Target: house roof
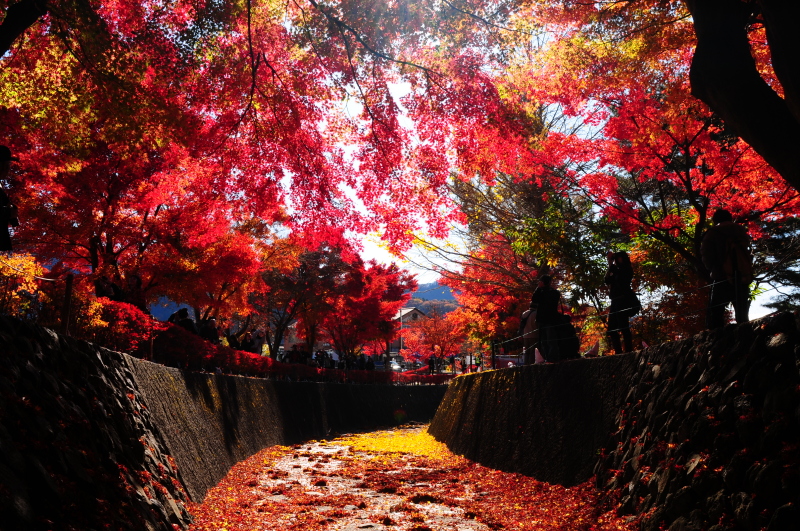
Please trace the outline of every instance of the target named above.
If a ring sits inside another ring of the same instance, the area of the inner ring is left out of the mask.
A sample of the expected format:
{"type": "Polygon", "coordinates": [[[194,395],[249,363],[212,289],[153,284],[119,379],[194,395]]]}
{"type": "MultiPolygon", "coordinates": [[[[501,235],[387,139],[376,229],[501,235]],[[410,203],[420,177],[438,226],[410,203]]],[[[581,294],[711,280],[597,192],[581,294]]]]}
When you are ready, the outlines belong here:
{"type": "Polygon", "coordinates": [[[425,317],[425,313],[415,307],[403,307],[396,314],[393,319],[398,320],[402,318],[415,312],[418,313],[425,317]]]}

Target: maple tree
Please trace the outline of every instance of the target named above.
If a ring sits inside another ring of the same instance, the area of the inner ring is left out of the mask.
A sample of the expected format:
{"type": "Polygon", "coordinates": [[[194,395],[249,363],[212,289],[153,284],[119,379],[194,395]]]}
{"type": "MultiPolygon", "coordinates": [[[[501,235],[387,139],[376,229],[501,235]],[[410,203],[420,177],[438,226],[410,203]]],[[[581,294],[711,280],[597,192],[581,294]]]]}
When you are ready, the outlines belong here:
{"type": "Polygon", "coordinates": [[[441,359],[448,359],[452,356],[456,356],[460,353],[467,334],[467,324],[464,313],[458,309],[448,313],[444,313],[441,308],[434,305],[426,317],[412,322],[409,327],[402,330],[405,349],[399,353],[407,358],[412,352],[423,361],[428,360],[431,356],[441,359]]]}
{"type": "Polygon", "coordinates": [[[585,4],[553,17],[557,38],[544,50],[545,72],[540,72],[536,92],[541,101],[559,105],[562,111],[586,124],[583,132],[567,134],[551,130],[546,141],[551,155],[544,162],[569,189],[568,194],[585,196],[600,209],[604,217],[618,227],[617,245],[640,251],[642,285],[674,303],[682,299],[688,306],[670,314],[694,315],[695,321],[682,331],[696,330],[702,320],[703,297],[690,292],[703,290],[709,279],[698,253],[712,210],[722,206],[733,212],[739,222],[746,222],[754,239],[760,282],[772,282],[797,265],[797,254],[786,246],[776,256],[768,240],[778,221],[796,217],[798,194],[749,146],[733,135],[730,127],[700,101],[691,97],[687,73],[694,55],[694,42],[686,12],[676,2],[660,11],[650,2],[636,2],[617,5],[585,4]],[[629,9],[634,4],[644,8],[637,19],[629,9]],[[685,276],[684,264],[692,274],[685,276]]]}
{"type": "MultiPolygon", "coordinates": [[[[602,308],[597,279],[603,248],[614,242],[693,264],[698,277],[705,276],[695,250],[710,208],[730,205],[760,241],[779,222],[796,214],[796,197],[763,160],[734,138],[707,106],[689,97],[704,51],[694,35],[710,19],[696,18],[679,1],[471,3],[463,6],[434,2],[299,2],[280,5],[262,1],[215,3],[186,0],[169,3],[63,1],[46,4],[9,1],[0,31],[0,43],[6,50],[0,70],[3,134],[22,159],[12,174],[11,193],[28,220],[16,234],[23,249],[93,275],[108,274],[123,284],[141,277],[146,299],[164,295],[193,304],[201,317],[251,311],[246,295],[265,290],[258,259],[274,238],[251,227],[278,223],[311,250],[324,243],[345,248],[351,235],[379,230],[390,249],[405,249],[421,231],[443,237],[453,222],[465,223],[474,238],[472,264],[500,238],[515,252],[495,263],[524,259],[531,273],[546,265],[556,267],[576,307],[586,302],[602,308]],[[644,243],[651,237],[671,250],[671,255],[644,243]],[[464,198],[490,190],[483,202],[464,198]],[[582,132],[570,130],[576,122],[586,124],[582,132]]],[[[762,79],[780,91],[791,69],[765,52],[776,49],[773,2],[741,2],[735,7],[721,0],[712,9],[761,14],[737,21],[762,79]]],[[[299,322],[312,340],[326,310],[322,308],[299,322]]],[[[652,291],[686,280],[676,275],[647,285],[652,291]]],[[[763,243],[762,262],[787,264],[763,243]]],[[[513,318],[500,317],[492,327],[513,331],[513,318]]],[[[731,128],[733,121],[707,100],[731,128]]]]}
{"type": "Polygon", "coordinates": [[[597,75],[617,78],[620,84],[641,73],[659,70],[675,73],[691,83],[691,93],[703,101],[739,136],[750,145],[795,189],[800,188],[800,160],[794,148],[800,138],[797,86],[800,72],[794,60],[797,54],[792,22],[800,12],[796,3],[779,0],[718,0],[710,2],[699,0],[636,0],[628,2],[581,2],[540,0],[532,4],[531,18],[555,34],[563,36],[560,47],[567,64],[584,68],[577,76],[577,86],[587,87],[597,75]],[[683,66],[670,63],[675,50],[686,50],[688,60],[683,66]],[[610,63],[605,59],[615,55],[627,56],[623,65],[610,63]],[[591,42],[590,50],[582,45],[591,42]]]}
{"type": "Polygon", "coordinates": [[[17,254],[0,258],[0,313],[11,315],[24,315],[35,310],[36,302],[32,299],[31,294],[37,291],[37,276],[44,275],[44,270],[31,255],[17,254]]]}
{"type": "Polygon", "coordinates": [[[522,347],[511,339],[517,336],[521,313],[528,309],[530,298],[541,274],[554,274],[559,280],[565,301],[564,310],[578,309],[584,301],[592,301],[596,307],[602,307],[600,290],[604,269],[602,257],[612,236],[612,224],[596,217],[591,203],[578,195],[557,193],[550,181],[522,180],[501,173],[492,187],[476,182],[457,181],[451,186],[459,204],[467,216],[468,222],[461,233],[466,251],[437,247],[436,252],[460,264],[460,268],[440,268],[444,283],[452,287],[463,311],[469,312],[471,337],[485,341],[501,338],[512,342],[504,346],[511,350],[522,347]]]}
{"type": "Polygon", "coordinates": [[[266,288],[262,291],[250,293],[250,305],[254,310],[252,322],[253,327],[265,329],[267,343],[271,357],[275,359],[289,327],[300,321],[310,348],[316,343],[315,336],[324,316],[332,310],[330,299],[334,297],[335,291],[347,269],[347,263],[341,259],[341,249],[325,247],[311,251],[305,250],[295,242],[287,241],[279,245],[285,246],[285,255],[283,260],[272,258],[267,261],[267,266],[261,275],[266,288]]]}
{"type": "MultiPolygon", "coordinates": [[[[712,209],[723,206],[733,211],[739,221],[747,223],[755,240],[761,281],[773,281],[797,265],[797,255],[785,248],[775,257],[766,236],[775,229],[776,220],[790,220],[797,214],[797,194],[752,148],[738,140],[703,103],[692,98],[687,77],[694,50],[691,20],[677,2],[594,3],[534,2],[528,20],[547,29],[548,38],[538,51],[522,44],[509,54],[509,77],[501,82],[511,102],[526,98],[545,106],[545,111],[528,115],[546,117],[549,122],[533,132],[531,142],[538,164],[528,178],[513,175],[516,184],[527,180],[538,185],[547,205],[506,194],[497,194],[500,200],[465,209],[473,242],[482,225],[477,219],[493,208],[505,210],[500,229],[488,233],[504,233],[513,248],[533,261],[549,259],[569,290],[571,307],[587,301],[602,311],[601,278],[604,267],[600,258],[612,247],[639,250],[643,288],[689,306],[674,311],[697,318],[704,303],[694,292],[707,283],[708,275],[699,258],[699,246],[712,209]],[[583,124],[583,130],[575,130],[575,123],[583,124]],[[684,262],[692,274],[685,276],[684,262]],[[677,291],[685,296],[669,298],[677,291]],[[603,216],[596,220],[596,208],[603,216]]],[[[680,331],[667,325],[666,329],[676,334],[698,329],[694,321],[680,331]]],[[[518,21],[529,16],[520,12],[518,21]]],[[[464,196],[458,200],[464,210],[464,196]]]]}
{"type": "Polygon", "coordinates": [[[383,265],[374,261],[364,262],[357,258],[348,268],[329,300],[331,311],[326,315],[321,328],[340,356],[352,356],[360,353],[363,345],[371,341],[378,340],[385,341],[388,334],[393,334],[394,328],[391,324],[396,313],[410,297],[410,292],[416,289],[417,283],[412,275],[399,269],[395,264],[383,265]]]}
{"type": "MultiPolygon", "coordinates": [[[[280,204],[291,205],[290,223],[313,242],[341,243],[343,229],[364,232],[382,226],[385,240],[394,247],[410,244],[410,230],[421,228],[443,236],[453,210],[443,191],[450,168],[457,165],[489,177],[494,166],[511,163],[521,152],[513,144],[526,124],[515,124],[485,68],[490,57],[468,43],[485,44],[487,36],[463,31],[471,14],[436,4],[381,4],[365,11],[359,2],[343,2],[331,7],[314,1],[276,5],[259,1],[218,4],[190,0],[171,3],[168,7],[150,3],[69,1],[39,5],[23,22],[22,11],[33,3],[24,0],[9,6],[0,33],[10,37],[3,69],[24,70],[41,90],[26,87],[1,103],[22,111],[26,121],[32,115],[35,98],[49,114],[56,99],[61,100],[62,117],[81,115],[77,108],[100,114],[99,126],[108,143],[126,137],[129,144],[178,142],[188,147],[197,163],[222,165],[221,172],[211,179],[231,201],[260,215],[280,204]],[[403,82],[411,89],[400,104],[391,88],[403,82]],[[417,123],[412,132],[399,122],[403,112],[417,123]],[[30,24],[23,37],[11,30],[17,21],[30,24]],[[503,151],[509,155],[498,161],[495,153],[503,151]]],[[[77,119],[51,119],[75,143],[77,119]]],[[[33,124],[19,124],[13,136],[26,137],[33,124]]]]}
{"type": "Polygon", "coordinates": [[[166,328],[165,324],[153,319],[130,303],[112,301],[102,297],[88,303],[87,308],[82,311],[80,315],[78,335],[99,345],[121,352],[133,353],[145,359],[150,358],[150,342],[158,333],[166,328]]]}
{"type": "Polygon", "coordinates": [[[462,269],[453,271],[443,271],[440,283],[451,287],[462,311],[469,317],[471,334],[486,340],[512,334],[518,326],[520,316],[527,307],[536,285],[537,270],[526,262],[524,258],[514,253],[509,240],[499,237],[487,240],[485,245],[472,251],[462,263],[462,269]]]}
{"type": "MultiPolygon", "coordinates": [[[[49,3],[9,2],[0,31],[0,43],[6,51],[0,70],[0,105],[3,116],[2,134],[21,159],[12,176],[11,192],[26,221],[15,236],[21,248],[89,276],[107,275],[123,287],[139,278],[146,302],[163,295],[195,306],[198,318],[249,311],[245,294],[264,289],[256,269],[265,237],[247,230],[254,222],[279,223],[312,249],[324,242],[346,248],[345,235],[380,229],[390,247],[407,246],[418,228],[443,236],[455,211],[445,192],[447,176],[455,165],[490,179],[495,167],[512,164],[526,153],[514,145],[528,125],[507,109],[485,66],[495,59],[466,44],[486,45],[488,36],[463,31],[470,14],[443,6],[401,3],[363,12],[358,1],[329,6],[314,2],[277,5],[266,2],[209,3],[189,0],[162,6],[156,3],[67,1],[49,3]],[[402,100],[392,92],[400,84],[410,88],[402,100]],[[415,121],[413,129],[401,124],[401,114],[415,121]]],[[[306,312],[306,336],[318,327],[306,312]]]]}

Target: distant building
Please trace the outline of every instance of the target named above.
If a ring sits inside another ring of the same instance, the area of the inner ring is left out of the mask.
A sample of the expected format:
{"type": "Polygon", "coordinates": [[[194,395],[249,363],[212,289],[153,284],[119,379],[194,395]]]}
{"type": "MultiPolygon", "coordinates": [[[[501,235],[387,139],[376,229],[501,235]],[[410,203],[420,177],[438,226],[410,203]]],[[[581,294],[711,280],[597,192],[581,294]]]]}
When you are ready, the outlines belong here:
{"type": "MultiPolygon", "coordinates": [[[[404,307],[399,310],[393,319],[393,321],[400,322],[400,329],[407,328],[412,323],[420,319],[426,318],[426,315],[422,311],[415,307],[404,307]]],[[[392,356],[397,355],[399,350],[403,348],[402,338],[400,337],[390,344],[390,352],[392,356]]]]}

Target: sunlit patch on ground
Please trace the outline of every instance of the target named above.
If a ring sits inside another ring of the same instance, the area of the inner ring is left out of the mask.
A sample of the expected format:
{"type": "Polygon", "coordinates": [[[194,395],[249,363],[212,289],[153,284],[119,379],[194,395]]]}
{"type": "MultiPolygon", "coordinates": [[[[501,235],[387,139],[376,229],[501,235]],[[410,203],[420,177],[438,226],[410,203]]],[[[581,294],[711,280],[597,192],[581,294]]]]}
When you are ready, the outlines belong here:
{"type": "Polygon", "coordinates": [[[329,441],[317,441],[291,447],[271,447],[236,465],[217,487],[210,491],[204,503],[189,505],[195,520],[192,531],[312,530],[339,531],[456,531],[561,529],[566,530],[613,530],[634,528],[611,513],[603,514],[597,507],[597,497],[590,483],[568,488],[540,482],[524,476],[488,469],[449,452],[446,447],[429,436],[424,426],[407,426],[392,430],[345,437],[329,441]]]}

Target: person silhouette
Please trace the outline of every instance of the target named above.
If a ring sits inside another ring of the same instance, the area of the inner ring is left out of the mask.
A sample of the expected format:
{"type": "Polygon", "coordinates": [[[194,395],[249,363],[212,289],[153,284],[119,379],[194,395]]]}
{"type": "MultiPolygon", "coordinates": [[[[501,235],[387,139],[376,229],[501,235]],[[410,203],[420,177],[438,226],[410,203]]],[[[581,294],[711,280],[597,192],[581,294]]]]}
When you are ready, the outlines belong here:
{"type": "Polygon", "coordinates": [[[607,253],[608,268],[603,282],[609,287],[611,301],[607,325],[607,335],[616,354],[632,351],[632,336],[630,326],[630,318],[638,312],[638,301],[631,285],[633,277],[633,270],[629,256],[625,251],[607,253]]]}
{"type": "Polygon", "coordinates": [[[743,271],[738,269],[734,248],[741,248],[747,268],[752,269],[752,256],[750,250],[751,239],[745,226],[733,222],[732,214],[725,209],[720,208],[715,211],[712,217],[713,226],[707,230],[701,243],[701,259],[709,274],[712,283],[707,312],[706,323],[708,329],[722,327],[725,323],[725,311],[728,304],[733,305],[736,324],[749,322],[750,291],[749,287],[752,271],[743,271]]]}
{"type": "MultiPolygon", "coordinates": [[[[10,226],[18,227],[17,208],[12,203],[4,187],[0,183],[0,251],[12,251],[12,244],[9,229],[10,226]]],[[[0,181],[5,181],[10,171],[10,166],[12,161],[18,161],[19,159],[13,156],[11,150],[6,146],[0,144],[0,181]]]]}

